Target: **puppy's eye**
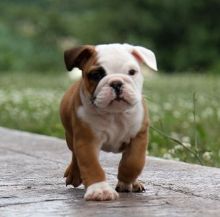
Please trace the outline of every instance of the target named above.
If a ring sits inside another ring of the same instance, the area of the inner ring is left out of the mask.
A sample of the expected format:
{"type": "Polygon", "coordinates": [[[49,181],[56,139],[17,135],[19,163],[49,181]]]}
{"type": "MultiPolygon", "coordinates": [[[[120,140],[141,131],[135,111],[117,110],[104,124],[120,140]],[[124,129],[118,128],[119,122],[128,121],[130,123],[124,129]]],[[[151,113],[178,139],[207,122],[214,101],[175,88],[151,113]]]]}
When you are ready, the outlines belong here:
{"type": "Polygon", "coordinates": [[[128,74],[132,76],[136,74],[138,72],[136,70],[132,69],[131,68],[128,72],[128,74]]]}
{"type": "Polygon", "coordinates": [[[105,70],[103,68],[100,68],[93,70],[89,72],[88,77],[90,80],[96,81],[100,81],[106,74],[105,70]]]}

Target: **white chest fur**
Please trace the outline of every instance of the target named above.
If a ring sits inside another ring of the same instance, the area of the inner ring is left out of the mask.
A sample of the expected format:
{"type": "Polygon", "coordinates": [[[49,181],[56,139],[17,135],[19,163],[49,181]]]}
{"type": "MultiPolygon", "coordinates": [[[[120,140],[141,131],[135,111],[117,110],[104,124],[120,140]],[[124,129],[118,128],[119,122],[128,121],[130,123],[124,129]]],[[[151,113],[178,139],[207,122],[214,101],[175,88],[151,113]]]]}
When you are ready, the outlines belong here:
{"type": "Polygon", "coordinates": [[[79,107],[77,114],[79,118],[88,123],[96,137],[99,142],[99,147],[103,150],[109,152],[114,152],[116,153],[120,151],[122,144],[127,144],[138,132],[140,130],[143,119],[144,114],[143,113],[144,111],[143,106],[141,101],[140,103],[136,104],[133,108],[122,113],[111,113],[99,114],[95,112],[88,111],[84,106],[79,107]]]}

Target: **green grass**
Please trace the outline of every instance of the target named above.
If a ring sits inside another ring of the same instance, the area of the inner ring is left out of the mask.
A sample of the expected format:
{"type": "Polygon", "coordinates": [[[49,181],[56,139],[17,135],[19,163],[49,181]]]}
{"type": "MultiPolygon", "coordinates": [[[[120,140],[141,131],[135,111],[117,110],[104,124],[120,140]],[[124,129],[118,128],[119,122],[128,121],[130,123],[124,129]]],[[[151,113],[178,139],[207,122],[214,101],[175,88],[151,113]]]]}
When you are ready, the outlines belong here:
{"type": "MultiPolygon", "coordinates": [[[[220,167],[220,139],[219,135],[220,117],[220,89],[218,88],[220,81],[220,77],[196,75],[176,75],[174,76],[158,76],[152,79],[146,78],[144,89],[144,94],[148,101],[148,105],[150,112],[151,121],[150,138],[149,154],[166,158],[180,160],[188,162],[197,163],[200,161],[205,165],[220,167]]],[[[0,74],[0,125],[6,127],[29,131],[37,133],[60,137],[62,138],[64,134],[62,126],[59,119],[59,103],[64,92],[71,83],[66,74],[57,74],[18,73],[0,74]]]]}

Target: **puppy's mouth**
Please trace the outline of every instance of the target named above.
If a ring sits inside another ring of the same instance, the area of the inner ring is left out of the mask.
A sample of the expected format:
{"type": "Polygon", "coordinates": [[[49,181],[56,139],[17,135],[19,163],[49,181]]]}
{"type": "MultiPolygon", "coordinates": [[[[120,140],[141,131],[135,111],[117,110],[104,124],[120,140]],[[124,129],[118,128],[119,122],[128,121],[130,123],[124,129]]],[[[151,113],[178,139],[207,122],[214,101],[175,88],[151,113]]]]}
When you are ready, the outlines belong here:
{"type": "MultiPolygon", "coordinates": [[[[115,102],[119,102],[117,103],[123,102],[129,105],[131,105],[131,103],[126,100],[126,99],[122,97],[117,95],[115,98],[110,101],[109,105],[111,105],[115,102]]],[[[91,104],[96,106],[95,102],[96,98],[96,96],[93,96],[90,98],[91,104]]]]}
{"type": "Polygon", "coordinates": [[[112,101],[108,104],[110,105],[114,104],[112,103],[116,101],[117,102],[124,102],[129,105],[131,105],[126,99],[122,97],[117,95],[113,100],[110,100],[112,101]]]}

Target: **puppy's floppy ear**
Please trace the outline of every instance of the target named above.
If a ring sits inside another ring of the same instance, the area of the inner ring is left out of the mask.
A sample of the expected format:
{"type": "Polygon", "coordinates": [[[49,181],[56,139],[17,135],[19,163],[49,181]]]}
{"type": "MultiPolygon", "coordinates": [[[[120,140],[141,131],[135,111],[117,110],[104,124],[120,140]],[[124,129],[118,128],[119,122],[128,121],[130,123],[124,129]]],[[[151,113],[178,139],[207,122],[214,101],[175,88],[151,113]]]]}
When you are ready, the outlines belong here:
{"type": "Polygon", "coordinates": [[[70,71],[75,67],[76,67],[82,70],[84,69],[84,66],[91,57],[95,54],[95,50],[94,46],[86,45],[82,46],[75,47],[65,51],[64,54],[64,59],[67,70],[70,71]]]}
{"type": "Polygon", "coordinates": [[[157,71],[157,64],[155,54],[150,50],[146,48],[139,46],[133,46],[128,44],[124,44],[124,45],[131,53],[137,60],[138,62],[142,62],[155,71],[157,71]]]}

